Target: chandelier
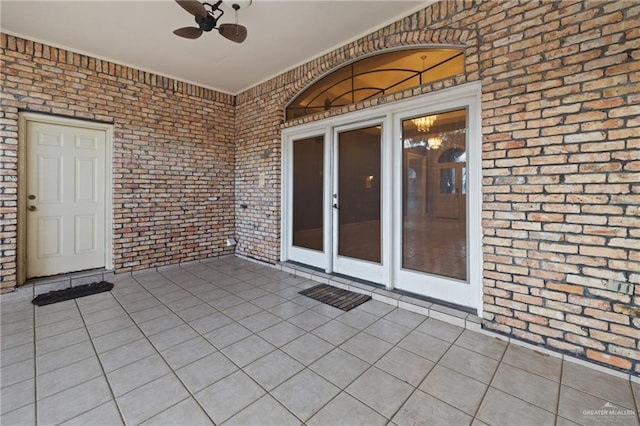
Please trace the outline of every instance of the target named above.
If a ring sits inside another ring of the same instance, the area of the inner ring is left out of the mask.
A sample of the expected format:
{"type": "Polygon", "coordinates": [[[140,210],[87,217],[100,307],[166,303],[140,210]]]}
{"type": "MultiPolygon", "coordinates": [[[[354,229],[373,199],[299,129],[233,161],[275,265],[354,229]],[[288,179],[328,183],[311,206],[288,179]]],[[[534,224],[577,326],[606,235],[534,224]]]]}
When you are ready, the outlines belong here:
{"type": "Polygon", "coordinates": [[[428,132],[435,122],[437,117],[436,115],[433,115],[429,116],[425,116],[412,119],[413,124],[414,124],[419,132],[428,132]]]}
{"type": "Polygon", "coordinates": [[[440,148],[442,145],[443,141],[441,137],[431,137],[433,138],[428,138],[427,143],[428,149],[436,150],[440,148]]]}

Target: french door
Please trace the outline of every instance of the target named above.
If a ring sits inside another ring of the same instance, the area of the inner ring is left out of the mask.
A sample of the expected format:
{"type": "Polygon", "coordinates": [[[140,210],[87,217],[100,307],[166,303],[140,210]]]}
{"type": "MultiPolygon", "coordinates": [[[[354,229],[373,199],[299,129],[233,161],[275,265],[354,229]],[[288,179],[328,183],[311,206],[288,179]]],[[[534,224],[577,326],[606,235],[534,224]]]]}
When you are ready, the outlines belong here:
{"type": "Polygon", "coordinates": [[[460,88],[448,89],[431,95],[287,129],[283,133],[283,183],[282,260],[299,262],[332,273],[342,274],[384,285],[388,289],[398,289],[481,310],[481,178],[480,89],[479,84],[469,84],[460,88]]]}
{"type": "Polygon", "coordinates": [[[333,144],[333,189],[332,200],[333,218],[333,233],[332,268],[334,272],[357,277],[374,282],[382,282],[382,178],[382,123],[377,121],[337,127],[334,131],[333,144]]]}

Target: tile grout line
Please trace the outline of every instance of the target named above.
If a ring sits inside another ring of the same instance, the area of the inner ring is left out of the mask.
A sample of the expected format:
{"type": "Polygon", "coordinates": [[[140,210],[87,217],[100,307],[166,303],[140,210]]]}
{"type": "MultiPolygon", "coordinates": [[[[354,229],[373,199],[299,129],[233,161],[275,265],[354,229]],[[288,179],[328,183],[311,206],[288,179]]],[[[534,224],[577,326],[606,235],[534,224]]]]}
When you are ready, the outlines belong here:
{"type": "MultiPolygon", "coordinates": [[[[119,405],[117,401],[116,396],[103,365],[88,328],[83,314],[80,305],[77,301],[77,299],[73,299],[79,312],[90,342],[96,357],[106,383],[108,387],[119,414],[120,418],[125,426],[126,425],[126,421],[119,405]]],[[[98,407],[94,407],[89,410],[85,411],[86,413],[98,407]]],[[[79,415],[72,417],[75,418],[85,413],[80,413],[79,415]]],[[[111,297],[115,300],[115,295],[114,297],[111,293],[111,297]]],[[[99,407],[107,403],[97,406],[99,407]]],[[[72,420],[68,419],[64,421],[72,420]]]]}
{"type": "MultiPolygon", "coordinates": [[[[246,375],[254,383],[262,389],[265,393],[264,395],[248,404],[249,405],[244,406],[227,418],[220,423],[224,423],[255,403],[266,395],[268,395],[278,402],[284,409],[304,424],[305,422],[300,419],[296,414],[292,412],[274,396],[251,376],[244,371],[244,368],[237,364],[231,359],[223,352],[214,345],[200,333],[196,330],[189,324],[185,321],[186,324],[194,330],[197,334],[208,342],[223,356],[230,362],[237,367],[237,370],[230,373],[221,378],[214,382],[206,386],[198,392],[201,392],[210,387],[232,375],[239,371],[246,375]]],[[[192,293],[190,291],[174,281],[170,278],[160,272],[161,275],[168,280],[189,293],[214,309],[226,316],[223,312],[212,306],[192,293]]],[[[211,418],[206,410],[200,404],[200,403],[195,396],[195,394],[192,394],[189,388],[183,383],[183,385],[196,402],[202,409],[212,422],[214,425],[215,423],[211,418]]],[[[209,282],[182,267],[179,268],[184,271],[210,284],[215,285],[215,284],[209,282]]],[[[267,356],[280,349],[276,347],[276,349],[265,354],[264,355],[248,364],[249,365],[254,362],[267,356]]],[[[226,346],[227,347],[247,339],[252,336],[248,336],[238,341],[226,346]]],[[[171,365],[168,363],[170,369],[171,369],[181,382],[182,381],[177,374],[171,365]]],[[[252,330],[248,330],[254,335],[260,338],[262,338],[256,333],[252,330]]],[[[228,317],[235,323],[241,324],[233,318],[228,317]]],[[[186,365],[190,365],[198,361],[196,360],[191,363],[186,365]]],[[[252,303],[246,300],[242,303],[252,303]]],[[[267,311],[260,307],[258,306],[262,311],[267,311]]],[[[175,313],[172,309],[167,306],[171,311],[175,313]]],[[[286,320],[282,320],[279,322],[283,322],[286,320]]],[[[224,273],[228,276],[229,274],[224,273]]],[[[239,281],[242,282],[247,282],[245,281],[239,281]]],[[[161,358],[163,356],[160,354],[161,358]]],[[[180,368],[187,367],[184,366],[180,368]]],[[[218,328],[225,327],[223,326],[218,328]]],[[[209,330],[214,331],[215,330],[209,330]]]]}

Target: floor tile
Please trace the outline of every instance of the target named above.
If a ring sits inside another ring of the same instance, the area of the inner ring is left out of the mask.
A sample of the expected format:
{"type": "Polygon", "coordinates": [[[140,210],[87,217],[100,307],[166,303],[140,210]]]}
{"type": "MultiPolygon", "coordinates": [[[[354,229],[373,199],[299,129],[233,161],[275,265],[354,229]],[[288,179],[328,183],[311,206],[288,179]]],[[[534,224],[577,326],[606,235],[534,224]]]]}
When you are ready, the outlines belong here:
{"type": "Polygon", "coordinates": [[[88,326],[87,328],[91,337],[94,338],[98,337],[102,335],[117,331],[135,325],[132,319],[128,317],[119,317],[88,326]]]}
{"type": "Polygon", "coordinates": [[[92,343],[89,341],[85,341],[36,357],[36,370],[38,375],[46,373],[66,366],[87,358],[95,356],[95,352],[92,343]]]}
{"type": "Polygon", "coordinates": [[[415,330],[430,335],[451,343],[455,341],[461,334],[465,330],[461,327],[431,318],[427,318],[424,322],[417,327],[415,330]]]}
{"type": "Polygon", "coordinates": [[[259,332],[282,321],[280,318],[266,311],[262,311],[252,315],[239,321],[240,325],[241,324],[255,333],[259,332]]]}
{"type": "Polygon", "coordinates": [[[381,302],[377,300],[371,300],[364,303],[357,307],[358,310],[362,310],[378,317],[382,317],[386,315],[397,308],[389,304],[381,302]]]}
{"type": "Polygon", "coordinates": [[[89,425],[98,426],[102,425],[107,426],[113,426],[124,425],[124,423],[116,405],[115,401],[111,400],[110,401],[71,419],[61,424],[63,426],[84,426],[89,425]]]}
{"type": "Polygon", "coordinates": [[[506,342],[497,338],[490,337],[483,334],[468,330],[465,330],[456,341],[455,344],[456,345],[494,359],[499,360],[501,359],[508,345],[506,342]]]}
{"type": "Polygon", "coordinates": [[[159,304],[154,306],[147,309],[141,310],[131,314],[131,318],[138,324],[153,320],[158,318],[162,318],[163,316],[172,314],[171,310],[162,304],[159,304]]]}
{"type": "Polygon", "coordinates": [[[636,411],[634,408],[617,405],[606,398],[600,398],[564,385],[560,388],[560,395],[558,407],[558,415],[579,424],[584,425],[619,424],[630,425],[637,425],[639,420],[631,414],[636,411]],[[609,414],[610,409],[616,410],[616,414],[609,414]]]}
{"type": "Polygon", "coordinates": [[[103,377],[103,371],[95,355],[85,359],[58,369],[56,369],[44,374],[38,375],[36,379],[38,399],[42,399],[58,393],[62,391],[73,387],[97,377],[103,377]]]}
{"type": "Polygon", "coordinates": [[[308,309],[293,302],[285,302],[281,304],[268,309],[268,311],[279,317],[283,319],[288,319],[297,315],[307,310],[308,309]]]}
{"type": "Polygon", "coordinates": [[[408,328],[387,320],[381,319],[365,329],[364,332],[390,343],[395,344],[405,337],[411,330],[408,328]]]}
{"type": "Polygon", "coordinates": [[[189,390],[193,393],[197,392],[238,370],[238,368],[223,355],[219,352],[215,352],[200,359],[177,370],[176,373],[189,390]]]}
{"type": "Polygon", "coordinates": [[[177,311],[178,316],[187,322],[191,322],[198,319],[214,314],[218,312],[215,308],[203,303],[187,309],[177,311]]]}
{"type": "Polygon", "coordinates": [[[69,331],[80,328],[84,328],[85,324],[80,317],[70,319],[51,324],[46,324],[36,328],[36,339],[42,339],[60,334],[69,331]]]}
{"type": "Polygon", "coordinates": [[[118,398],[117,401],[127,424],[137,424],[142,422],[172,406],[178,402],[184,399],[189,395],[176,376],[171,373],[144,385],[118,398]]]}
{"type": "Polygon", "coordinates": [[[254,314],[262,311],[261,308],[249,302],[246,302],[223,310],[222,312],[229,317],[235,321],[239,321],[245,318],[249,317],[254,314]]]}
{"type": "Polygon", "coordinates": [[[35,390],[34,379],[33,378],[8,386],[2,388],[2,392],[0,394],[0,405],[1,413],[4,414],[22,407],[26,405],[33,404],[35,400],[35,390]]]}
{"type": "Polygon", "coordinates": [[[349,386],[345,390],[350,394],[386,417],[391,418],[401,405],[404,403],[414,390],[413,387],[381,370],[374,367],[364,373],[349,386]]]}
{"type": "Polygon", "coordinates": [[[311,309],[312,311],[320,314],[330,318],[335,318],[345,313],[345,311],[341,309],[323,303],[316,306],[311,309]]]}
{"type": "Polygon", "coordinates": [[[634,399],[630,381],[620,378],[586,367],[573,363],[565,361],[563,365],[562,380],[562,384],[592,395],[605,400],[611,403],[629,408],[633,408],[634,404],[634,399]]]}
{"type": "Polygon", "coordinates": [[[199,425],[197,426],[213,425],[213,422],[193,398],[190,397],[156,415],[143,423],[141,425],[152,426],[158,426],[163,425],[167,426],[190,425],[199,425]]]}
{"type": "Polygon", "coordinates": [[[139,339],[144,337],[144,336],[137,326],[134,326],[116,331],[93,339],[93,343],[97,352],[99,354],[115,348],[121,346],[131,343],[139,339]]]}
{"type": "Polygon", "coordinates": [[[244,372],[268,391],[272,390],[295,374],[304,369],[303,365],[280,350],[276,350],[255,361],[244,368],[244,372]]]}
{"type": "Polygon", "coordinates": [[[374,363],[392,348],[392,344],[365,333],[359,333],[341,345],[340,348],[372,364],[374,363]]]}
{"type": "Polygon", "coordinates": [[[33,344],[34,340],[34,333],[31,331],[27,332],[23,332],[7,335],[3,333],[1,334],[2,338],[0,341],[0,346],[2,350],[6,350],[29,343],[33,344]]]}
{"type": "Polygon", "coordinates": [[[138,324],[143,333],[147,336],[150,336],[161,332],[167,330],[172,329],[181,325],[185,324],[181,318],[175,314],[171,313],[155,319],[144,322],[138,324]]]}
{"type": "Polygon", "coordinates": [[[38,414],[38,424],[57,424],[81,414],[107,402],[112,398],[109,388],[105,379],[101,376],[67,390],[60,392],[39,401],[37,406],[38,414]]]}
{"type": "Polygon", "coordinates": [[[245,300],[241,298],[234,295],[230,295],[225,297],[219,298],[208,302],[210,305],[219,310],[223,310],[245,303],[245,300]]]}
{"type": "Polygon", "coordinates": [[[299,420],[270,395],[266,395],[261,398],[232,417],[223,425],[228,426],[234,425],[239,426],[286,426],[290,425],[293,426],[302,424],[299,420]]]}
{"type": "Polygon", "coordinates": [[[268,294],[263,296],[256,299],[252,300],[252,303],[258,306],[263,309],[268,309],[278,305],[287,301],[288,300],[278,295],[272,294],[268,294]]]}
{"type": "Polygon", "coordinates": [[[288,319],[287,321],[307,331],[310,331],[328,322],[330,318],[315,312],[311,310],[309,310],[288,319]]]}
{"type": "Polygon", "coordinates": [[[336,348],[309,366],[310,369],[340,388],[343,389],[370,367],[368,363],[338,348],[336,348]]]}
{"type": "Polygon", "coordinates": [[[256,335],[252,335],[252,336],[228,346],[222,350],[223,353],[239,366],[243,367],[260,358],[270,352],[276,349],[275,347],[263,339],[256,335]]]}
{"type": "Polygon", "coordinates": [[[7,349],[1,351],[0,356],[0,366],[3,367],[19,362],[23,361],[27,359],[33,359],[35,355],[34,343],[30,342],[7,349]]]}
{"type": "Polygon", "coordinates": [[[153,335],[149,336],[149,339],[156,349],[159,351],[169,348],[178,344],[193,339],[199,335],[187,324],[183,324],[176,327],[162,331],[153,335]]]}
{"type": "Polygon", "coordinates": [[[248,301],[252,301],[253,300],[264,296],[269,295],[269,292],[259,288],[250,288],[252,289],[242,291],[235,293],[235,295],[248,301]]]}
{"type": "Polygon", "coordinates": [[[171,371],[160,355],[156,354],[149,357],[141,359],[112,372],[107,375],[108,380],[116,397],[120,396],[134,389],[159,378],[165,375],[171,371]]]}
{"type": "Polygon", "coordinates": [[[320,410],[323,406],[340,392],[338,388],[312,371],[305,369],[287,381],[271,392],[272,395],[299,418],[304,421],[308,420],[310,417],[320,410]]]}
{"type": "Polygon", "coordinates": [[[440,359],[449,348],[450,344],[446,342],[429,335],[424,334],[416,331],[413,331],[397,344],[398,346],[425,358],[431,361],[436,362],[440,359]]]}
{"type": "Polygon", "coordinates": [[[36,421],[35,404],[30,404],[28,405],[9,412],[0,415],[0,423],[4,426],[36,426],[36,421]]]}
{"type": "Polygon", "coordinates": [[[223,348],[239,341],[253,334],[250,330],[236,322],[234,322],[211,331],[203,336],[212,344],[219,349],[223,348]]]}
{"type": "Polygon", "coordinates": [[[312,333],[337,346],[343,343],[355,335],[359,333],[359,330],[355,328],[336,320],[332,320],[313,330],[312,333]]]}
{"type": "Polygon", "coordinates": [[[487,384],[490,383],[498,365],[498,361],[463,348],[454,345],[441,359],[440,364],[453,370],[487,384]]]}
{"type": "Polygon", "coordinates": [[[211,331],[233,322],[233,320],[222,313],[218,312],[213,314],[197,319],[188,323],[193,328],[200,334],[205,334],[211,331]]]}
{"type": "Polygon", "coordinates": [[[492,386],[504,392],[524,400],[546,410],[555,413],[559,394],[559,383],[553,381],[528,372],[505,363],[501,363],[491,384],[492,386]]]}
{"type": "Polygon", "coordinates": [[[490,387],[477,413],[477,417],[482,421],[488,424],[508,425],[513,424],[542,426],[545,425],[554,425],[555,416],[551,413],[503,392],[490,387]]]}
{"type": "Polygon", "coordinates": [[[257,334],[267,341],[277,347],[280,347],[294,340],[304,334],[305,334],[305,331],[285,321],[283,321],[260,332],[257,334]]]}
{"type": "Polygon", "coordinates": [[[420,390],[425,392],[472,416],[475,414],[487,389],[488,385],[456,372],[437,364],[420,386],[420,390]]]}
{"type": "Polygon", "coordinates": [[[372,409],[348,394],[343,392],[331,401],[310,419],[307,424],[311,426],[341,426],[347,424],[351,426],[370,426],[378,425],[382,426],[387,424],[387,419],[372,409]]]}
{"type": "Polygon", "coordinates": [[[306,366],[310,364],[330,351],[335,347],[327,342],[311,334],[305,334],[282,347],[282,350],[306,366]]]}
{"type": "Polygon", "coordinates": [[[394,347],[386,354],[382,358],[376,362],[375,366],[388,373],[389,373],[413,386],[418,386],[420,383],[431,370],[435,364],[431,361],[399,347],[394,347]]]}
{"type": "Polygon", "coordinates": [[[161,352],[167,363],[174,369],[178,369],[216,351],[215,347],[202,337],[197,337],[195,338],[165,350],[161,352]]]}
{"type": "Polygon", "coordinates": [[[562,359],[559,357],[555,357],[514,344],[510,344],[507,349],[504,356],[503,361],[504,362],[548,379],[560,382],[562,365],[562,359]]]}
{"type": "MultiPolygon", "coordinates": [[[[472,417],[437,399],[417,389],[392,419],[393,423],[399,426],[450,426],[454,425],[459,426],[471,424],[472,417]]],[[[522,426],[525,426],[521,423],[512,423],[522,426]]],[[[496,423],[500,425],[505,423],[496,423]]]]}
{"type": "Polygon", "coordinates": [[[145,339],[141,339],[131,343],[100,354],[99,357],[101,363],[105,371],[108,372],[115,370],[126,365],[156,353],[156,352],[152,345],[145,339]]]}
{"type": "Polygon", "coordinates": [[[265,394],[265,391],[260,387],[244,373],[240,370],[232,374],[199,392],[195,396],[210,417],[216,424],[220,424],[257,400],[265,394]]]}
{"type": "Polygon", "coordinates": [[[416,327],[426,320],[426,317],[422,315],[402,309],[396,309],[387,314],[384,319],[394,322],[401,325],[412,329],[416,327]]]}
{"type": "Polygon", "coordinates": [[[353,309],[336,318],[339,321],[350,326],[359,330],[362,330],[369,326],[379,319],[379,317],[370,313],[356,309],[353,309]]]}

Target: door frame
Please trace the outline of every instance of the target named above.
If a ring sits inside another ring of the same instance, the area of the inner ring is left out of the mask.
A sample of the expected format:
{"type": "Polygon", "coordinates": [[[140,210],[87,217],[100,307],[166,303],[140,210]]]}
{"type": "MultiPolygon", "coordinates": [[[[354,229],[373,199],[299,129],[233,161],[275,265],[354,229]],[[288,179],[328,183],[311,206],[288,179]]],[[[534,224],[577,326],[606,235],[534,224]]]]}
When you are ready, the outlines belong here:
{"type": "Polygon", "coordinates": [[[113,124],[95,122],[31,112],[20,112],[18,126],[17,199],[17,250],[16,254],[17,266],[17,285],[22,285],[26,281],[27,235],[27,193],[27,163],[26,159],[27,149],[27,122],[34,122],[103,131],[105,135],[105,174],[104,178],[105,190],[105,257],[104,261],[106,269],[113,269],[113,203],[112,199],[113,187],[113,124]]]}
{"type": "MultiPolygon", "coordinates": [[[[315,135],[325,135],[325,159],[333,159],[333,153],[326,150],[333,145],[333,129],[370,120],[379,120],[383,122],[382,143],[383,166],[382,173],[389,178],[382,180],[381,196],[384,201],[381,211],[384,223],[382,231],[382,276],[379,282],[389,290],[394,289],[395,280],[401,279],[401,257],[399,232],[402,206],[401,175],[402,154],[401,149],[402,136],[401,121],[408,117],[467,107],[469,112],[467,125],[470,130],[468,149],[467,172],[467,195],[468,251],[473,254],[468,261],[469,290],[464,298],[456,297],[455,303],[476,309],[480,317],[482,313],[482,230],[481,226],[482,206],[482,157],[481,82],[472,82],[398,101],[286,128],[282,130],[281,241],[281,261],[301,261],[291,258],[291,230],[292,217],[290,209],[292,184],[291,180],[292,148],[293,140],[315,135]]],[[[328,273],[334,272],[332,256],[333,240],[328,243],[325,237],[324,252],[320,254],[320,263],[310,265],[323,269],[328,273]]],[[[326,230],[327,225],[333,226],[330,200],[334,189],[325,184],[324,195],[324,213],[325,235],[333,233],[326,230]]],[[[324,172],[333,177],[333,165],[325,160],[324,172]]],[[[429,280],[442,280],[436,276],[431,276],[429,280]]]]}

